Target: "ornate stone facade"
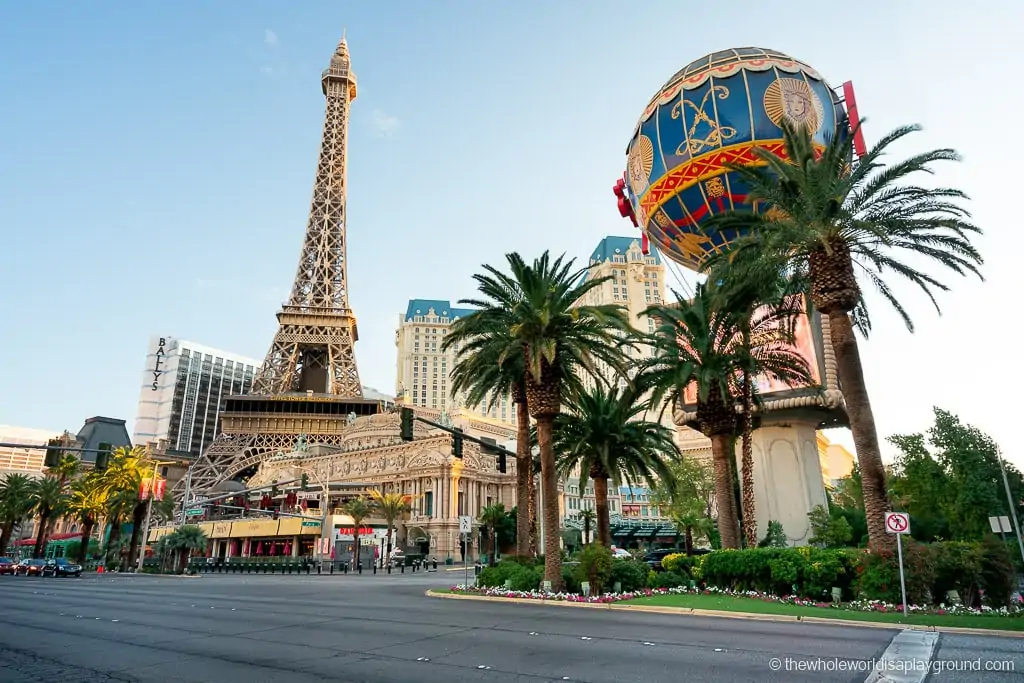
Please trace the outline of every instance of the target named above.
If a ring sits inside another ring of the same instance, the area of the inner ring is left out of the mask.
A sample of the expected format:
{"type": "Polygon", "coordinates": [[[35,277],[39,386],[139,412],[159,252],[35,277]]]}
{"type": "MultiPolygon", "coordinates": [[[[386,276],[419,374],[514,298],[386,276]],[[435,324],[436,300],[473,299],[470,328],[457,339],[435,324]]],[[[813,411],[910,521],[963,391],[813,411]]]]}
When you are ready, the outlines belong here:
{"type": "MultiPolygon", "coordinates": [[[[334,445],[311,444],[271,458],[263,463],[247,485],[251,487],[300,478],[303,472],[313,472],[309,486],[313,491],[325,481],[335,484],[365,483],[368,487],[387,492],[399,492],[413,496],[413,513],[399,526],[398,540],[415,546],[421,537],[429,540],[429,555],[442,561],[448,556],[461,560],[458,517],[466,514],[476,520],[484,506],[500,502],[510,509],[515,505],[515,461],[509,457],[506,474],[498,473],[495,457],[481,454],[477,445],[465,441],[462,460],[451,456],[452,438],[449,433],[415,422],[413,442],[403,442],[400,437],[399,414],[394,412],[355,418],[334,445]]],[[[447,418],[471,436],[493,438],[501,444],[514,436],[512,429],[458,414],[447,418]]],[[[417,414],[438,422],[446,419],[437,411],[417,409],[417,414]]],[[[473,533],[469,550],[471,559],[479,556],[479,534],[473,533]]]]}

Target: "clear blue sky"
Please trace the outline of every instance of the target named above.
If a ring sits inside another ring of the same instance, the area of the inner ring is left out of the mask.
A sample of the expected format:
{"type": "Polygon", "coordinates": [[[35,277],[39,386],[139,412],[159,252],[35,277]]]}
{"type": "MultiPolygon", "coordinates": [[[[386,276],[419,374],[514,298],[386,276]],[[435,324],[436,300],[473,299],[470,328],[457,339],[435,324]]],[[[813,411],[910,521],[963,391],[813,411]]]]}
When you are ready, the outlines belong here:
{"type": "Polygon", "coordinates": [[[356,350],[364,382],[389,392],[395,385],[395,321],[410,297],[459,299],[472,293],[470,277],[481,262],[498,263],[510,249],[533,255],[545,248],[584,257],[605,234],[637,234],[616,212],[610,186],[625,166],[624,148],[640,111],[659,86],[682,65],[712,50],[749,44],[781,50],[813,65],[833,83],[854,80],[869,142],[898,124],[920,122],[927,128],[901,152],[948,145],[963,151],[966,163],[945,170],[940,181],[965,187],[985,236],[987,284],[957,281],[939,319],[922,298],[907,293],[919,330],[911,337],[891,313],[876,305],[877,331],[863,353],[882,434],[926,428],[933,403],[951,409],[995,435],[1016,461],[1020,364],[1007,364],[1003,344],[1018,323],[1003,317],[996,299],[1020,292],[1021,227],[1006,205],[1017,140],[1007,133],[1024,107],[1018,84],[1020,10],[965,11],[963,4],[944,1],[698,5],[680,2],[350,3],[328,2],[36,2],[0,2],[0,227],[4,256],[0,277],[0,424],[75,430],[89,416],[100,414],[134,420],[147,337],[160,332],[262,358],[275,329],[274,313],[288,292],[304,228],[324,107],[318,79],[345,27],[360,88],[350,131],[349,277],[362,338],[356,350]]]}

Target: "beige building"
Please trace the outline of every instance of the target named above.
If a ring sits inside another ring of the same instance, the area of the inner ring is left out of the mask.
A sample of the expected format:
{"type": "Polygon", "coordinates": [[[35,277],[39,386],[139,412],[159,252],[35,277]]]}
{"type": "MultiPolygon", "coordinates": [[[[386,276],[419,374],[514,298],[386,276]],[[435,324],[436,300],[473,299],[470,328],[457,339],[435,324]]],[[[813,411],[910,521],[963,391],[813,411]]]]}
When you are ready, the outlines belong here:
{"type": "Polygon", "coordinates": [[[516,407],[508,396],[501,397],[497,404],[488,412],[486,403],[474,409],[465,408],[464,396],[452,396],[450,377],[456,358],[456,348],[443,353],[440,346],[454,321],[471,313],[473,309],[453,307],[447,300],[411,299],[405,314],[400,315],[396,333],[397,361],[396,395],[399,401],[418,408],[423,407],[441,411],[462,412],[480,416],[499,423],[514,425],[516,421],[516,407]]]}
{"type": "MultiPolygon", "coordinates": [[[[10,473],[18,473],[36,477],[42,476],[44,469],[45,448],[22,448],[10,446],[0,446],[0,480],[10,473]]],[[[23,444],[46,444],[49,440],[64,434],[63,430],[50,430],[19,427],[7,425],[0,425],[0,443],[23,444]]]]}

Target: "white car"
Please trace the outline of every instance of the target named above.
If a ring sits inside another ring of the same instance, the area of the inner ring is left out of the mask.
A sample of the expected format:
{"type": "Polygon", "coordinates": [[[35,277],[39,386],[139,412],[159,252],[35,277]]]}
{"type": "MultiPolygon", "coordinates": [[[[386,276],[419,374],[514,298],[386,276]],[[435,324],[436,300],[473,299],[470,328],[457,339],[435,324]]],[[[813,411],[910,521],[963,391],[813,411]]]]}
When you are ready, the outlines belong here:
{"type": "Polygon", "coordinates": [[[626,550],[612,545],[611,551],[614,558],[621,559],[631,559],[632,555],[626,550]]]}

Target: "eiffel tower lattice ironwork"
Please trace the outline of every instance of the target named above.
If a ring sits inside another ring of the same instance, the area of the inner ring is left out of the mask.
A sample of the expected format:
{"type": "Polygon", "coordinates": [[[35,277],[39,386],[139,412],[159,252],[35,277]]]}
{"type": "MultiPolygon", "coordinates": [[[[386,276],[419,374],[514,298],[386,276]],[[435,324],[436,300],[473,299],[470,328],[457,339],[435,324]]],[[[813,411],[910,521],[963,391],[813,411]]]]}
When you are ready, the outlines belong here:
{"type": "MultiPolygon", "coordinates": [[[[350,414],[368,415],[380,411],[378,402],[364,400],[354,354],[357,333],[356,318],[349,307],[346,245],[347,139],[350,105],[357,95],[356,78],[351,68],[347,43],[343,37],[320,81],[326,101],[326,112],[308,222],[297,271],[289,299],[278,314],[279,326],[264,363],[256,375],[249,395],[228,398],[221,414],[221,434],[191,468],[188,486],[195,492],[206,492],[220,483],[246,472],[280,450],[291,450],[301,433],[314,435],[319,443],[337,443],[350,414]]],[[[176,487],[176,495],[185,493],[185,482],[176,487]]]]}

